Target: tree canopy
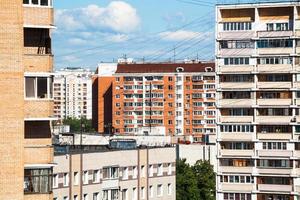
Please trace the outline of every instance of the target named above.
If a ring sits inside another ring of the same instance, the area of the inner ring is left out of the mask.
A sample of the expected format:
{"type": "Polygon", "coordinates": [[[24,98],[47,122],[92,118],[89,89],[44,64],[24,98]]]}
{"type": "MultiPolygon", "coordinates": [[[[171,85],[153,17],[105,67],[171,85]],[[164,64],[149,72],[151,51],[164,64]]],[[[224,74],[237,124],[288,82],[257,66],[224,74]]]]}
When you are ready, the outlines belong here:
{"type": "Polygon", "coordinates": [[[70,131],[73,132],[80,132],[81,130],[81,123],[82,125],[82,131],[85,132],[93,132],[95,131],[92,126],[92,121],[85,118],[78,119],[76,118],[67,118],[63,120],[63,124],[66,125],[70,125],[70,131]]]}
{"type": "Polygon", "coordinates": [[[213,166],[207,161],[198,160],[193,166],[187,164],[185,159],[179,159],[176,164],[176,200],[215,200],[215,174],[213,170],[213,166]]]}

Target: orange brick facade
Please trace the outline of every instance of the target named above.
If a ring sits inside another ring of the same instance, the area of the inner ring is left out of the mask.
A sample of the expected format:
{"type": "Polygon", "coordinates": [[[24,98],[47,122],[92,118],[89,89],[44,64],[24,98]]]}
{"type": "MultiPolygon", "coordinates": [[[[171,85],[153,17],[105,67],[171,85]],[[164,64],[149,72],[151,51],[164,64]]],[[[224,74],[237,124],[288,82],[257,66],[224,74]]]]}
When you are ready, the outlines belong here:
{"type": "Polygon", "coordinates": [[[132,135],[138,133],[142,127],[159,127],[164,127],[164,135],[169,135],[196,142],[204,142],[203,135],[208,133],[215,134],[215,86],[214,63],[208,63],[186,64],[180,64],[119,64],[115,74],[109,77],[98,77],[98,90],[99,95],[98,100],[99,104],[97,109],[98,115],[98,131],[102,133],[105,125],[108,126],[104,121],[104,110],[109,108],[105,107],[103,101],[105,100],[103,91],[107,91],[108,85],[112,88],[112,109],[110,113],[112,122],[111,130],[116,134],[123,134],[132,135]]]}
{"type": "MultiPolygon", "coordinates": [[[[0,89],[1,93],[0,97],[1,101],[0,112],[0,164],[1,168],[0,191],[0,199],[11,199],[15,200],[32,199],[46,199],[48,200],[53,198],[51,192],[47,194],[25,194],[24,189],[24,171],[30,166],[44,164],[48,165],[53,162],[53,150],[51,146],[51,134],[49,135],[50,126],[49,115],[52,115],[52,103],[51,99],[42,102],[35,99],[29,100],[25,98],[25,78],[30,71],[32,77],[38,73],[46,73],[52,72],[52,62],[49,61],[52,55],[40,55],[36,52],[34,53],[26,54],[26,48],[24,45],[24,30],[29,27],[34,28],[36,24],[32,24],[30,15],[38,8],[24,6],[22,0],[3,0],[0,4],[0,22],[1,26],[0,37],[0,89]],[[34,137],[26,138],[29,134],[25,129],[28,120],[33,123],[34,129],[31,133],[40,133],[34,137]],[[47,117],[46,130],[46,134],[43,129],[39,129],[41,123],[41,119],[47,117]],[[47,59],[46,63],[42,60],[47,59]]],[[[40,9],[39,13],[47,12],[47,19],[49,14],[52,13],[48,20],[53,24],[53,8],[47,6],[47,8],[40,9]]],[[[35,21],[39,21],[38,15],[34,15],[35,21]]],[[[48,74],[45,76],[50,77],[48,74]]]]}

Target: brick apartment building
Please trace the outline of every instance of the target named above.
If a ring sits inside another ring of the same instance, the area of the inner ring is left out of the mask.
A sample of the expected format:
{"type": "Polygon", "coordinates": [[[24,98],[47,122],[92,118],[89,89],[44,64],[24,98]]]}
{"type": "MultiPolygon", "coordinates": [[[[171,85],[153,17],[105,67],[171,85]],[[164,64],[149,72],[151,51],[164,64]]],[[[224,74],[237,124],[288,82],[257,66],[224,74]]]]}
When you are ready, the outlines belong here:
{"type": "Polygon", "coordinates": [[[0,199],[26,200],[41,199],[52,199],[51,185],[53,156],[53,150],[51,146],[50,119],[53,114],[52,83],[52,68],[53,56],[51,52],[51,28],[53,28],[53,9],[51,0],[42,0],[38,1],[30,0],[2,0],[0,4],[0,72],[1,109],[0,122],[0,163],[1,168],[0,191],[0,199]]]}
{"type": "MultiPolygon", "coordinates": [[[[167,63],[145,64],[118,64],[112,74],[104,76],[98,75],[94,83],[94,87],[97,91],[96,98],[98,109],[95,119],[97,128],[99,132],[107,131],[112,131],[117,134],[135,134],[143,127],[148,127],[147,132],[151,131],[151,127],[164,127],[162,133],[166,135],[178,136],[194,142],[199,142],[203,141],[203,135],[208,133],[214,135],[215,131],[215,67],[214,63],[167,63]]],[[[101,69],[99,66],[97,74],[101,74],[101,69]]]]}

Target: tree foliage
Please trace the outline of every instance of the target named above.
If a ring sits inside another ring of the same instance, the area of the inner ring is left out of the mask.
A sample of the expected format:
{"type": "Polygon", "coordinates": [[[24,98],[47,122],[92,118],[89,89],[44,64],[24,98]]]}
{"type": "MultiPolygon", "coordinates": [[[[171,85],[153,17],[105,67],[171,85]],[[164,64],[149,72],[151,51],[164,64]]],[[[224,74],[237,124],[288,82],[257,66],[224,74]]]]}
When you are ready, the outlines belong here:
{"type": "Polygon", "coordinates": [[[76,118],[67,118],[63,120],[63,124],[66,125],[70,125],[70,131],[73,132],[80,132],[81,130],[81,124],[82,126],[82,131],[85,132],[93,132],[95,131],[92,126],[92,120],[89,120],[85,118],[78,119],[76,118]]]}
{"type": "Polygon", "coordinates": [[[176,200],[215,200],[215,174],[213,170],[213,166],[207,161],[203,161],[199,160],[192,166],[186,163],[186,159],[179,159],[176,164],[176,200]]]}

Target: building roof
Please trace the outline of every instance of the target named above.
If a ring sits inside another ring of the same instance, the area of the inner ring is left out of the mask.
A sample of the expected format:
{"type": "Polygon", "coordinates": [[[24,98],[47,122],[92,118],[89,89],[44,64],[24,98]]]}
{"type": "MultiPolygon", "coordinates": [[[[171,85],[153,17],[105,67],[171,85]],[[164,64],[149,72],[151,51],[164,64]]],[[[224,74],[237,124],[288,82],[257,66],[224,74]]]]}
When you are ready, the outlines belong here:
{"type": "Polygon", "coordinates": [[[177,70],[181,68],[182,72],[188,73],[193,72],[214,72],[215,70],[215,63],[213,62],[209,62],[207,63],[154,63],[134,64],[118,64],[117,70],[116,73],[172,73],[177,72],[177,70]]]}

